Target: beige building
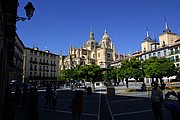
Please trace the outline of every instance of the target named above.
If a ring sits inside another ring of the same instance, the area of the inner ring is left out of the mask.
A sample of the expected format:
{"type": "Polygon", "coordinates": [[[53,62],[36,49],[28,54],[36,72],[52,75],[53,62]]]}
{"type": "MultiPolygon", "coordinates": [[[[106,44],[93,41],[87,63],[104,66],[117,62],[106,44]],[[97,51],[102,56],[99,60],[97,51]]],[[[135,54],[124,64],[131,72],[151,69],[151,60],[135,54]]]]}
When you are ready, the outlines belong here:
{"type": "Polygon", "coordinates": [[[100,41],[100,44],[96,41],[94,37],[94,33],[91,31],[89,36],[89,40],[87,40],[86,44],[82,46],[84,47],[78,48],[76,48],[71,46],[69,47],[69,51],[67,56],[60,55],[59,60],[59,65],[60,69],[66,69],[75,67],[78,65],[84,65],[95,64],[101,66],[102,68],[106,68],[113,62],[117,60],[123,59],[123,58],[128,56],[124,55],[116,54],[116,48],[111,39],[107,33],[106,29],[100,41]]]}
{"type": "Polygon", "coordinates": [[[57,79],[58,74],[58,70],[59,56],[55,54],[52,53],[48,50],[43,51],[36,47],[37,48],[25,48],[24,55],[23,72],[23,81],[26,82],[36,81],[39,84],[43,85],[47,83],[48,82],[54,83],[57,79]]]}
{"type": "Polygon", "coordinates": [[[172,33],[168,26],[166,19],[165,20],[165,30],[163,30],[163,33],[159,35],[159,42],[158,44],[156,40],[152,40],[149,35],[148,30],[147,28],[147,35],[143,42],[141,44],[141,49],[142,53],[144,53],[155,50],[161,48],[165,47],[166,46],[171,46],[175,44],[176,40],[180,39],[180,35],[179,37],[176,33],[172,33]]]}
{"type": "MultiPolygon", "coordinates": [[[[172,61],[173,61],[176,67],[179,68],[180,68],[180,36],[175,33],[171,32],[171,31],[168,26],[166,19],[165,21],[165,30],[163,30],[162,34],[159,35],[159,44],[156,40],[152,40],[149,35],[148,30],[147,31],[147,35],[143,42],[141,44],[141,50],[134,53],[133,52],[133,56],[135,56],[140,59],[139,60],[143,61],[149,59],[151,57],[155,56],[159,58],[164,57],[168,58],[172,61]]],[[[162,79],[166,82],[172,81],[171,80],[176,78],[176,76],[172,76],[170,77],[165,77],[162,79]]],[[[151,78],[145,78],[145,82],[147,83],[151,83],[151,78]]]]}

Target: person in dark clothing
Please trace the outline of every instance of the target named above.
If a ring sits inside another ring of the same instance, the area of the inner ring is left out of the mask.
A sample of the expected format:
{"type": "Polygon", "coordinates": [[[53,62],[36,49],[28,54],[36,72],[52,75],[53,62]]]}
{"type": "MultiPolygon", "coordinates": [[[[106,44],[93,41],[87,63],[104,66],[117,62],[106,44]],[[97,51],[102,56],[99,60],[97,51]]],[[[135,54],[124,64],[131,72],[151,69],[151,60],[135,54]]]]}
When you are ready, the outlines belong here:
{"type": "Polygon", "coordinates": [[[14,120],[14,113],[15,115],[14,111],[15,109],[14,108],[15,106],[14,105],[13,98],[11,93],[11,89],[8,85],[8,87],[6,87],[5,92],[5,97],[4,95],[5,99],[4,97],[4,103],[2,115],[2,120],[14,120]]]}
{"type": "Polygon", "coordinates": [[[28,88],[27,84],[24,84],[22,96],[22,108],[27,108],[27,104],[28,100],[27,102],[28,98],[28,88]]]}
{"type": "Polygon", "coordinates": [[[28,120],[38,120],[38,93],[37,88],[33,87],[32,88],[31,87],[29,91],[28,104],[28,120]]]}
{"type": "Polygon", "coordinates": [[[46,109],[48,104],[49,105],[49,109],[51,109],[51,106],[52,102],[51,104],[52,94],[52,90],[50,85],[48,84],[46,89],[45,98],[46,99],[45,102],[45,107],[46,109]]]}
{"type": "Polygon", "coordinates": [[[180,92],[177,92],[177,93],[174,91],[170,92],[167,92],[165,95],[165,100],[164,105],[167,110],[171,112],[171,114],[172,120],[180,120],[180,92]],[[176,97],[178,100],[171,100],[170,97],[171,95],[176,97]]]}
{"type": "Polygon", "coordinates": [[[16,84],[15,96],[15,100],[18,105],[20,102],[21,95],[21,91],[19,86],[20,85],[16,84]]]}
{"type": "Polygon", "coordinates": [[[70,108],[72,109],[72,120],[80,120],[81,115],[83,111],[83,91],[78,90],[75,92],[75,96],[72,101],[71,104],[70,108]]]}
{"type": "Polygon", "coordinates": [[[57,103],[57,93],[56,88],[55,86],[53,91],[52,98],[52,103],[53,109],[54,111],[57,103]]]}

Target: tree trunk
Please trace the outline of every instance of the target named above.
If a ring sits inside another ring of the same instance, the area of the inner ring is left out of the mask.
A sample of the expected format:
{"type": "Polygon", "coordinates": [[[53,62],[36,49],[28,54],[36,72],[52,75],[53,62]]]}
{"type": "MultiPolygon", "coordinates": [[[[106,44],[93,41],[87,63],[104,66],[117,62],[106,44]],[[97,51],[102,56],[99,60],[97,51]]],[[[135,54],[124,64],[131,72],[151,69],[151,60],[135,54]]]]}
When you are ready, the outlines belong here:
{"type": "Polygon", "coordinates": [[[126,87],[128,88],[129,87],[128,84],[128,78],[125,78],[126,82],[126,87]]]}
{"type": "Polygon", "coordinates": [[[96,91],[95,90],[95,85],[93,81],[92,83],[92,92],[96,91]]]}

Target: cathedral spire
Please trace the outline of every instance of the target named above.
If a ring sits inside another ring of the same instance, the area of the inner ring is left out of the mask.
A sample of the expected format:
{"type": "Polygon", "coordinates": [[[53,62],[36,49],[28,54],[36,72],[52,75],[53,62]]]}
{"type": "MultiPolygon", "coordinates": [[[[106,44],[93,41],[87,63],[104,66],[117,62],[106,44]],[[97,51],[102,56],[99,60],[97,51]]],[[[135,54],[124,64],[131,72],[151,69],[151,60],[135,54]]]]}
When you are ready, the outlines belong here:
{"type": "Polygon", "coordinates": [[[105,27],[104,34],[107,34],[107,31],[105,27]]]}
{"type": "Polygon", "coordinates": [[[166,16],[164,17],[165,25],[165,30],[162,32],[171,32],[171,31],[168,26],[167,19],[166,21],[166,16]]]}
{"type": "Polygon", "coordinates": [[[94,34],[92,30],[92,26],[91,29],[89,38],[90,40],[94,40],[94,34]]]}
{"type": "Polygon", "coordinates": [[[90,31],[93,32],[92,28],[92,26],[90,31]]]}
{"type": "Polygon", "coordinates": [[[147,41],[151,41],[151,39],[149,33],[148,26],[146,26],[146,38],[143,40],[147,41]]]}
{"type": "Polygon", "coordinates": [[[146,35],[147,38],[151,36],[149,36],[148,26],[146,26],[146,32],[147,30],[146,35]]]}

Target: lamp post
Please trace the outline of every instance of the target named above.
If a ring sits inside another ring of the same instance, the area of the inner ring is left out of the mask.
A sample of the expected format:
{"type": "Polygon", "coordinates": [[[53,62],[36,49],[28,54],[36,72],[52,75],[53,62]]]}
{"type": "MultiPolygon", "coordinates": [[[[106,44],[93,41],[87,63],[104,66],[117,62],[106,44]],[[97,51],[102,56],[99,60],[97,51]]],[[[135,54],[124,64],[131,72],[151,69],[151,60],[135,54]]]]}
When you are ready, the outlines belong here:
{"type": "Polygon", "coordinates": [[[30,20],[32,17],[35,10],[35,9],[32,3],[30,2],[28,2],[28,3],[24,8],[26,12],[26,16],[28,17],[24,18],[26,17],[19,17],[17,14],[16,21],[16,22],[21,21],[19,20],[24,21],[27,19],[30,20]]]}

